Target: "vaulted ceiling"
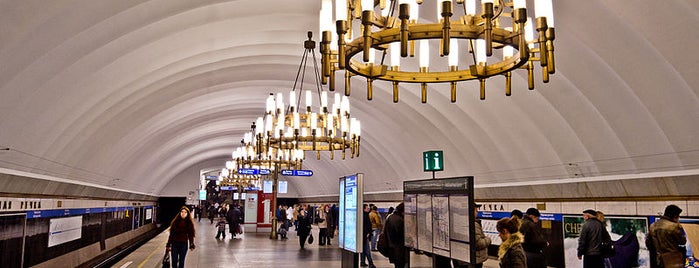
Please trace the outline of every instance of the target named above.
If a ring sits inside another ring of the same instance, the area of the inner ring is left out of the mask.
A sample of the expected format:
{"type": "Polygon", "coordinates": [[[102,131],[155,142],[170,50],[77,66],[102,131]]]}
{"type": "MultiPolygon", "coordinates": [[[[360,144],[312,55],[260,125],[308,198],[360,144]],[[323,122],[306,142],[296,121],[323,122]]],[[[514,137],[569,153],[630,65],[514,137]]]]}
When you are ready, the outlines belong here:
{"type": "MultiPolygon", "coordinates": [[[[199,177],[191,177],[191,185],[172,188],[183,171],[218,161],[222,165],[255,118],[263,114],[265,97],[271,92],[288,92],[293,84],[309,29],[317,39],[319,0],[157,1],[130,0],[110,1],[0,1],[0,149],[0,168],[39,174],[156,195],[165,194],[164,188],[185,192],[196,187],[199,177]]],[[[526,73],[514,73],[512,97],[504,96],[504,78],[489,79],[486,101],[478,100],[478,83],[470,82],[459,83],[457,103],[450,103],[447,85],[430,86],[427,105],[420,103],[419,85],[401,85],[401,102],[393,104],[391,83],[374,82],[374,100],[366,101],[366,80],[352,79],[352,114],[363,122],[361,156],[355,159],[329,160],[327,154],[306,160],[303,166],[316,172],[312,178],[290,178],[290,186],[301,197],[336,193],[337,177],[357,172],[366,173],[368,191],[401,190],[403,180],[432,177],[422,171],[422,151],[436,149],[445,151],[445,170],[436,176],[474,175],[476,185],[511,185],[568,179],[585,180],[590,177],[667,172],[699,172],[699,56],[691,50],[699,46],[699,0],[586,1],[553,1],[556,18],[556,73],[546,85],[537,78],[535,91],[526,90],[526,73]]],[[[305,80],[312,89],[314,81],[305,80]]]]}

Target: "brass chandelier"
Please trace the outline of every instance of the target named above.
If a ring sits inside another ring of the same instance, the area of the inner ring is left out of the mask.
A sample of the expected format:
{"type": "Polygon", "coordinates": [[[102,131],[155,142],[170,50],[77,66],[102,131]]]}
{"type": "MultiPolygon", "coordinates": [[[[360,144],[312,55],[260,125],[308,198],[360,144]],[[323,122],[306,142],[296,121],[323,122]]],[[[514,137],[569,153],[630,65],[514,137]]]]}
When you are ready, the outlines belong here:
{"type": "Polygon", "coordinates": [[[314,53],[315,43],[312,39],[312,33],[308,32],[309,40],[304,42],[305,51],[302,58],[293,88],[289,93],[289,102],[285,103],[283,93],[270,94],[266,101],[266,111],[264,116],[259,118],[253,123],[251,132],[245,135],[244,144],[252,147],[254,152],[258,154],[260,158],[266,159],[272,156],[298,161],[305,159],[305,151],[315,151],[319,160],[322,151],[329,151],[330,159],[334,159],[334,151],[340,151],[344,160],[348,151],[351,159],[359,155],[361,125],[359,120],[350,116],[350,99],[338,93],[334,94],[333,102],[329,102],[327,91],[322,90],[319,68],[314,53]],[[313,55],[316,101],[313,99],[314,92],[303,89],[303,82],[309,55],[313,55]],[[302,92],[305,106],[301,106],[302,92]]]}
{"type": "Polygon", "coordinates": [[[393,102],[398,102],[399,83],[421,83],[421,103],[427,103],[427,83],[450,83],[451,102],[456,102],[457,81],[476,80],[480,81],[480,100],[485,99],[485,83],[488,78],[501,75],[506,79],[505,94],[511,96],[511,71],[518,69],[527,69],[528,89],[534,89],[534,62],[538,61],[542,69],[543,82],[549,82],[549,74],[555,73],[554,48],[555,33],[551,0],[535,0],[536,22],[527,16],[526,0],[481,0],[478,12],[476,0],[443,0],[432,1],[414,0],[335,0],[333,20],[333,0],[322,0],[320,15],[322,67],[322,83],[330,83],[330,91],[334,90],[335,72],[345,70],[345,95],[350,96],[350,77],[358,75],[367,78],[367,99],[373,99],[372,82],[377,79],[393,82],[393,102]],[[411,64],[420,68],[409,69],[400,63],[415,55],[417,41],[419,62],[411,64]],[[433,17],[417,12],[428,3],[437,7],[437,16],[433,17]],[[460,51],[474,60],[464,66],[459,59],[460,51]],[[429,66],[432,54],[440,56],[432,61],[445,62],[440,66],[429,66]],[[419,18],[435,19],[432,21],[420,21],[419,18]],[[493,57],[495,51],[500,54],[500,58],[493,57]],[[391,63],[385,62],[388,54],[391,63]],[[462,8],[454,8],[455,3],[462,8]]]}

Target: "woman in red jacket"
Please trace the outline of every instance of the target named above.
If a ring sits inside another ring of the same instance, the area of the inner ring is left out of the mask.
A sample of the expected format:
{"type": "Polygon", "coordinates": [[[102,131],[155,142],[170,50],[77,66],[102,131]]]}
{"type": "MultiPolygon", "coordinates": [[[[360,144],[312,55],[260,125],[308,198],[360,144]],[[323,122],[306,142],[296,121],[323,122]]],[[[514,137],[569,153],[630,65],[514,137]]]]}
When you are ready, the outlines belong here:
{"type": "Polygon", "coordinates": [[[184,267],[185,259],[189,242],[189,249],[194,250],[195,248],[194,242],[195,230],[193,220],[189,210],[186,206],[182,206],[180,212],[172,221],[170,225],[170,233],[166,247],[167,251],[171,253],[171,262],[173,268],[179,268],[184,267]]]}

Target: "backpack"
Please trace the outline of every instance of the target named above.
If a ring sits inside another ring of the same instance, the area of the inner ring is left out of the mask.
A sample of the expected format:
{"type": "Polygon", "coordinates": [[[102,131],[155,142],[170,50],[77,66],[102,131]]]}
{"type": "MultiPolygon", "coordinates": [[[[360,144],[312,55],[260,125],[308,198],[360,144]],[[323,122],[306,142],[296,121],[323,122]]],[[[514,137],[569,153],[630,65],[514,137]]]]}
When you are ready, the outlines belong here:
{"type": "Polygon", "coordinates": [[[385,256],[383,257],[391,258],[391,249],[388,243],[387,238],[386,232],[382,230],[378,237],[377,245],[377,249],[381,255],[385,256]]]}

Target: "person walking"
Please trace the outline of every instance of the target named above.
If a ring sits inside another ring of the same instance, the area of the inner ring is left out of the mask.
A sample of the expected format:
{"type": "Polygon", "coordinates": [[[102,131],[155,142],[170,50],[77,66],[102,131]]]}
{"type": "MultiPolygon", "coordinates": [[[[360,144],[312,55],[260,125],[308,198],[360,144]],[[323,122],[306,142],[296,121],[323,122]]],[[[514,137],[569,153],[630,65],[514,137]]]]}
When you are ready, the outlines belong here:
{"type": "Polygon", "coordinates": [[[669,268],[684,267],[685,259],[685,248],[683,247],[687,241],[682,227],[679,222],[679,220],[682,209],[675,205],[668,205],[665,209],[663,216],[657,221],[652,224],[645,242],[653,258],[651,258],[651,266],[669,268]]]}
{"type": "Polygon", "coordinates": [[[212,204],[207,211],[207,216],[212,224],[213,224],[216,213],[216,209],[212,204]]]}
{"type": "Polygon", "coordinates": [[[389,259],[390,263],[394,263],[394,268],[404,268],[408,262],[409,253],[407,247],[405,247],[404,226],[404,204],[402,201],[395,209],[392,214],[387,217],[384,229],[391,252],[389,259]]]}
{"type": "Polygon", "coordinates": [[[217,229],[217,233],[215,238],[218,240],[221,236],[222,236],[224,240],[226,236],[225,231],[227,223],[226,218],[224,217],[219,217],[219,219],[216,225],[215,226],[217,229]]]}
{"type": "Polygon", "coordinates": [[[583,217],[585,221],[581,229],[578,241],[577,255],[579,260],[583,260],[583,268],[597,268],[604,267],[604,257],[602,254],[603,233],[606,231],[603,225],[597,218],[596,210],[588,209],[583,212],[583,217]]]}
{"type": "MultiPolygon", "coordinates": [[[[476,242],[475,246],[476,250],[476,261],[475,268],[482,268],[484,263],[488,258],[488,248],[491,244],[491,239],[484,234],[480,219],[477,218],[478,214],[478,211],[481,206],[480,204],[474,204],[474,209],[473,216],[476,220],[475,221],[475,238],[476,242]]],[[[457,260],[453,260],[452,263],[455,268],[464,268],[469,267],[467,263],[457,260]]]]}
{"type": "Polygon", "coordinates": [[[510,218],[504,218],[499,220],[496,225],[499,236],[503,242],[501,244],[498,250],[498,256],[500,268],[527,268],[527,263],[525,254],[522,245],[524,240],[523,235],[519,232],[520,220],[516,217],[512,217],[510,218]]]}
{"type": "Polygon", "coordinates": [[[173,268],[180,268],[184,267],[185,259],[188,248],[194,251],[195,247],[194,241],[195,235],[195,230],[193,218],[189,209],[184,205],[177,216],[171,221],[170,228],[170,233],[166,245],[166,251],[171,253],[171,262],[173,268]]]}
{"type": "Polygon", "coordinates": [[[311,233],[312,217],[312,207],[308,205],[304,204],[300,209],[298,216],[298,229],[297,233],[299,240],[300,248],[303,249],[305,248],[305,244],[308,237],[311,233]]]}
{"type": "Polygon", "coordinates": [[[383,227],[382,221],[380,216],[378,212],[378,209],[375,205],[370,208],[371,209],[369,215],[371,223],[372,229],[371,250],[372,251],[377,251],[377,248],[376,248],[378,237],[383,227]]]}
{"type": "Polygon", "coordinates": [[[368,266],[371,268],[375,268],[372,256],[371,257],[370,245],[372,234],[372,227],[370,218],[369,214],[370,208],[368,204],[364,204],[363,207],[363,249],[361,253],[361,262],[360,266],[368,266]],[[366,260],[368,259],[368,265],[366,260]]]}
{"type": "Polygon", "coordinates": [[[526,256],[527,264],[527,268],[546,268],[546,260],[543,251],[548,245],[548,243],[542,234],[542,230],[540,222],[540,213],[538,209],[534,208],[530,208],[526,210],[526,214],[522,218],[522,223],[520,228],[520,232],[525,237],[522,246],[526,256]]]}
{"type": "Polygon", "coordinates": [[[238,233],[240,227],[238,226],[241,224],[242,220],[242,214],[237,205],[238,204],[233,204],[232,208],[228,209],[226,214],[223,214],[226,216],[229,226],[229,233],[231,233],[231,239],[234,239],[238,233]]]}

